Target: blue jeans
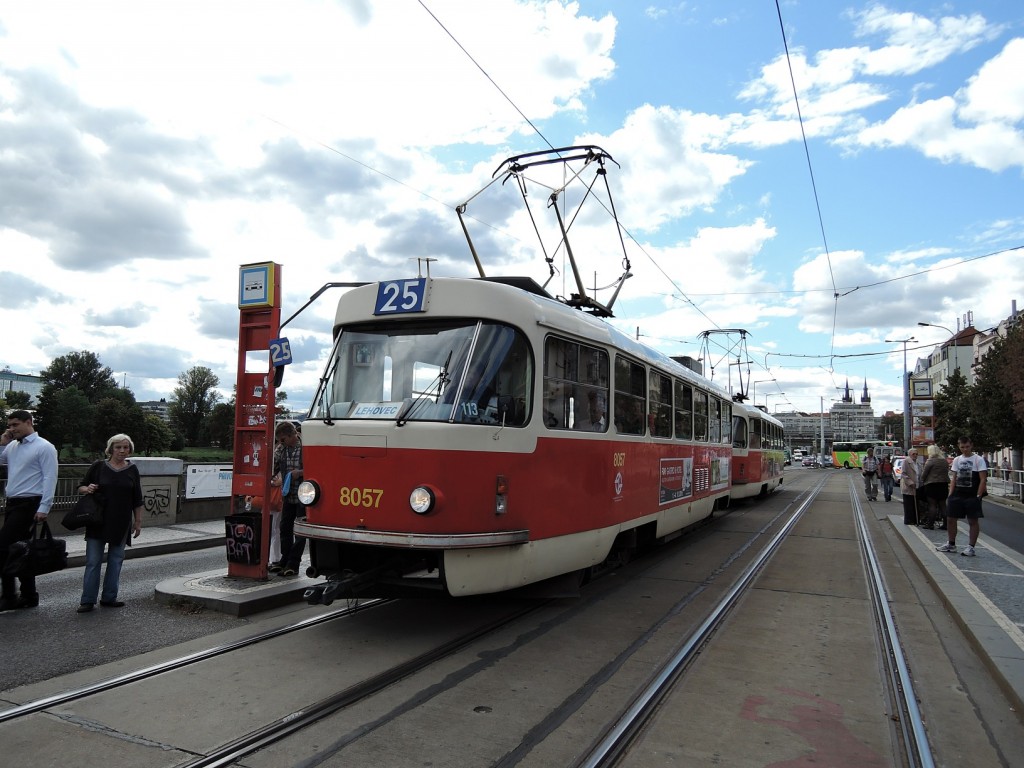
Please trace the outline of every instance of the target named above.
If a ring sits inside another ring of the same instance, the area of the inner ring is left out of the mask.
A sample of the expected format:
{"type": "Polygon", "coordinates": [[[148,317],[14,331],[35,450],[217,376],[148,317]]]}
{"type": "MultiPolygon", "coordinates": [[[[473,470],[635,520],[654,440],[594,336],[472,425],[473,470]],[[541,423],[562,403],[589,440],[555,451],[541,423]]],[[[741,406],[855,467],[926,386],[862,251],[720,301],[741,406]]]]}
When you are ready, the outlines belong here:
{"type": "MultiPolygon", "coordinates": [[[[84,605],[95,605],[100,586],[100,571],[106,542],[100,539],[88,538],[86,542],[86,564],[84,574],[84,585],[80,603],[84,605]]],[[[110,544],[107,554],[107,563],[103,581],[103,589],[100,598],[103,602],[113,602],[117,600],[120,574],[125,555],[125,543],[118,545],[110,544]]]]}
{"type": "Polygon", "coordinates": [[[894,489],[894,480],[893,476],[888,475],[881,477],[881,483],[885,499],[887,501],[891,499],[894,489]]]}

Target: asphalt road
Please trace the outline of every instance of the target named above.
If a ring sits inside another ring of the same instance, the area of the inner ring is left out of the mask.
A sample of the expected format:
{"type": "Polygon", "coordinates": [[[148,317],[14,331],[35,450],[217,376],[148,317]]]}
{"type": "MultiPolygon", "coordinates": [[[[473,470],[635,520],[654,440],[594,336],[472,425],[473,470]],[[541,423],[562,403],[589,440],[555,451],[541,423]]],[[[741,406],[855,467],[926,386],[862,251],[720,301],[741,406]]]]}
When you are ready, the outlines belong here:
{"type": "Polygon", "coordinates": [[[175,607],[158,604],[154,596],[156,584],[168,578],[225,567],[223,547],[125,560],[121,575],[119,599],[127,604],[119,609],[97,608],[86,614],[75,613],[80,602],[84,567],[76,567],[37,578],[40,601],[38,608],[1,612],[0,617],[0,648],[4,649],[0,673],[0,691],[183,642],[247,624],[249,620],[207,610],[195,611],[194,607],[175,607]]]}

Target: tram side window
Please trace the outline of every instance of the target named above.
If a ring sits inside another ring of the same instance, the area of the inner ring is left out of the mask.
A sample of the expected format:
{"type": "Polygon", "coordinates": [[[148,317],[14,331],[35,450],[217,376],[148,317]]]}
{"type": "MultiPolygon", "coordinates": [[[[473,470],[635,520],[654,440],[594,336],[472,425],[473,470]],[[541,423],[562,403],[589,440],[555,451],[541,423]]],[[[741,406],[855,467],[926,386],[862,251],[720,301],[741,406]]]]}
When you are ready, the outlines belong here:
{"type": "Polygon", "coordinates": [[[675,439],[688,440],[693,439],[693,391],[692,387],[679,381],[675,381],[675,439]]]}
{"type": "Polygon", "coordinates": [[[693,439],[698,441],[705,442],[708,440],[708,393],[697,390],[694,397],[694,432],[693,439]]]}
{"type": "Polygon", "coordinates": [[[646,430],[644,415],[647,402],[647,377],[642,365],[619,355],[615,356],[615,429],[625,435],[642,435],[646,430]]]}
{"type": "Polygon", "coordinates": [[[767,445],[763,431],[765,424],[764,420],[756,419],[754,423],[754,435],[752,447],[756,449],[764,449],[767,445]]]}
{"type": "Polygon", "coordinates": [[[745,417],[741,415],[735,415],[733,418],[733,437],[732,444],[734,448],[743,449],[748,447],[747,421],[745,417]]]}
{"type": "Polygon", "coordinates": [[[733,424],[731,404],[727,401],[723,401],[721,416],[721,425],[722,433],[721,442],[728,445],[733,442],[732,428],[733,424]]]}
{"type": "Polygon", "coordinates": [[[607,427],[607,405],[609,397],[609,366],[607,353],[603,350],[556,337],[548,337],[545,343],[543,422],[549,428],[594,431],[605,431],[607,427]]]}
{"type": "Polygon", "coordinates": [[[652,370],[650,374],[650,386],[649,390],[650,406],[650,420],[651,434],[656,437],[671,438],[673,433],[672,402],[672,381],[669,377],[652,370]]]}

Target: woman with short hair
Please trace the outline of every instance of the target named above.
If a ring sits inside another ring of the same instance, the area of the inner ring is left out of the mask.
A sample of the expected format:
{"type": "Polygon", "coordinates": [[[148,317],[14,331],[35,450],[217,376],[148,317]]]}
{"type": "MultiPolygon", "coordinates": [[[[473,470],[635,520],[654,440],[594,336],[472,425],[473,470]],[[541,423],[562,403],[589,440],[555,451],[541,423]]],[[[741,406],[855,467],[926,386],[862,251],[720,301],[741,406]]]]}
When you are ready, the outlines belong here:
{"type": "Polygon", "coordinates": [[[124,607],[124,602],[118,600],[119,579],[126,548],[141,532],[143,505],[140,474],[137,467],[129,458],[135,447],[128,434],[119,433],[108,439],[105,452],[106,459],[95,462],[88,470],[79,489],[80,494],[98,494],[102,496],[103,519],[100,524],[86,527],[86,562],[82,595],[77,612],[85,613],[93,610],[98,597],[101,606],[111,608],[124,607]],[[107,551],[107,563],[100,595],[100,572],[105,547],[107,551]]]}
{"type": "Polygon", "coordinates": [[[917,462],[918,452],[916,448],[911,448],[901,470],[901,481],[900,488],[902,496],[904,511],[904,525],[916,525],[918,521],[917,496],[920,467],[917,462]]]}
{"type": "Polygon", "coordinates": [[[949,478],[948,463],[940,448],[934,444],[927,447],[928,457],[921,474],[918,496],[927,503],[927,514],[921,526],[933,530],[938,522],[941,529],[946,529],[946,506],[949,478]]]}

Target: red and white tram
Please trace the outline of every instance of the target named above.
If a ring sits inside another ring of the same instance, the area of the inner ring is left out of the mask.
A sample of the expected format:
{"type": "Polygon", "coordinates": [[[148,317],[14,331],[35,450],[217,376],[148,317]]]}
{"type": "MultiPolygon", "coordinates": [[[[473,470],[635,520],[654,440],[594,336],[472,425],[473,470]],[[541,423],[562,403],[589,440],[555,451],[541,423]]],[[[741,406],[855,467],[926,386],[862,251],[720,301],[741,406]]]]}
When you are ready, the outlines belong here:
{"type": "Polygon", "coordinates": [[[312,603],[347,595],[386,596],[432,593],[459,596],[505,591],[568,574],[574,578],[619,552],[667,537],[727,506],[731,491],[734,405],[727,392],[678,362],[636,342],[607,323],[552,298],[529,278],[425,278],[373,283],[350,291],[338,302],[331,358],[303,430],[304,480],[299,489],[307,517],[294,530],[311,542],[312,573],[329,579],[307,596],[312,603]]]}
{"type": "Polygon", "coordinates": [[[733,403],[732,489],[731,496],[733,500],[754,497],[764,497],[780,486],[783,480],[784,456],[783,426],[781,422],[758,407],[742,403],[733,403]]]}

